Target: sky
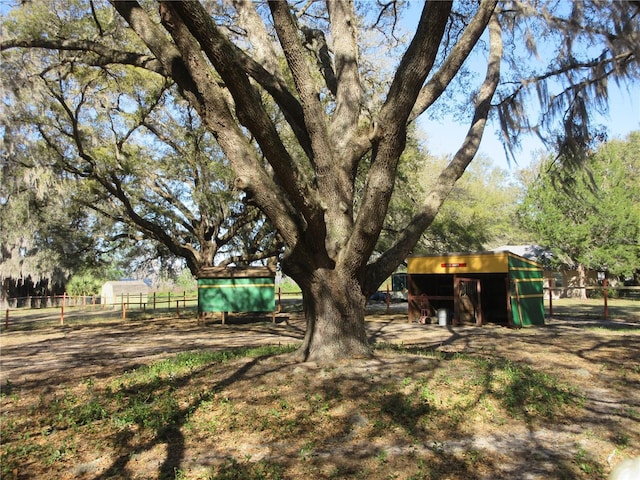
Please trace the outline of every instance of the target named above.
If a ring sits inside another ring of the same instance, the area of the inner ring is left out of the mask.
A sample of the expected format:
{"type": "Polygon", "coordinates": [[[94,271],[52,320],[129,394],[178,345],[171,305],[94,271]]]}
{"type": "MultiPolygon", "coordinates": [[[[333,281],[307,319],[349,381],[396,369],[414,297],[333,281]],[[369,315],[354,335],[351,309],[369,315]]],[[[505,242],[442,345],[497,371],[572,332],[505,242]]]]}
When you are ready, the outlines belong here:
{"type": "MultiPolygon", "coordinates": [[[[630,132],[640,130],[640,85],[634,85],[630,88],[622,90],[617,87],[611,87],[609,113],[606,117],[599,116],[594,120],[594,124],[602,124],[608,128],[609,139],[624,139],[630,132]]],[[[516,154],[517,165],[509,163],[502,144],[496,135],[496,125],[488,124],[479,149],[479,154],[488,157],[496,167],[502,168],[512,173],[529,165],[531,161],[537,159],[540,153],[545,151],[542,143],[535,137],[531,136],[523,139],[521,148],[516,154]]],[[[459,147],[468,129],[468,125],[457,123],[450,118],[437,121],[421,120],[420,124],[427,136],[427,146],[432,154],[438,156],[445,156],[454,154],[459,147]]]]}

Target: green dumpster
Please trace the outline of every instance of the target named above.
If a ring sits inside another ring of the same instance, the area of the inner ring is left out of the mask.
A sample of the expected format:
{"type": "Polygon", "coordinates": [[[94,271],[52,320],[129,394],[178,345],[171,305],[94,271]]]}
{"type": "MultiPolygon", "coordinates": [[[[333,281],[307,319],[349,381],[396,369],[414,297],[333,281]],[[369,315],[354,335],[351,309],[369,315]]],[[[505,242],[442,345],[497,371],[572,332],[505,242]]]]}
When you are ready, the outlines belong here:
{"type": "Polygon", "coordinates": [[[200,270],[198,274],[198,310],[200,314],[212,312],[219,312],[224,314],[228,312],[273,312],[275,308],[275,270],[270,267],[207,267],[200,270]]]}

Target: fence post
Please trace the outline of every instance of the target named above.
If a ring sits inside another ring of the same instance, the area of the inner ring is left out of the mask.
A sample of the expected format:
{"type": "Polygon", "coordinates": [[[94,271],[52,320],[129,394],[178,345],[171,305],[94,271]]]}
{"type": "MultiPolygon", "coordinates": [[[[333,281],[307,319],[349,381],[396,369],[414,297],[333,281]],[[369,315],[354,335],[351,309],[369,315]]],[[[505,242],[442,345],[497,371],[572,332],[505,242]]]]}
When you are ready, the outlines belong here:
{"type": "Polygon", "coordinates": [[[60,325],[64,325],[64,305],[65,307],[64,294],[63,297],[63,301],[61,305],[60,321],[60,325]]]}
{"type": "Polygon", "coordinates": [[[154,290],[153,295],[153,310],[155,313],[156,305],[156,293],[154,290]]]}
{"type": "Polygon", "coordinates": [[[10,311],[7,307],[6,311],[5,320],[5,328],[8,329],[9,325],[9,313],[10,311]]]}
{"type": "Polygon", "coordinates": [[[180,317],[179,300],[176,300],[176,313],[177,317],[180,317]]]}
{"type": "Polygon", "coordinates": [[[607,291],[608,281],[605,277],[605,279],[603,279],[603,287],[604,307],[604,319],[608,321],[608,304],[607,291]]]}
{"type": "Polygon", "coordinates": [[[126,305],[127,305],[123,300],[122,307],[122,320],[125,321],[126,319],[126,305]]]}
{"type": "Polygon", "coordinates": [[[386,302],[386,313],[389,314],[390,312],[390,288],[388,283],[387,282],[386,289],[386,294],[385,298],[386,302]]]}
{"type": "Polygon", "coordinates": [[[553,292],[552,294],[553,291],[551,287],[549,287],[549,317],[553,317],[553,299],[552,301],[553,292]]]}

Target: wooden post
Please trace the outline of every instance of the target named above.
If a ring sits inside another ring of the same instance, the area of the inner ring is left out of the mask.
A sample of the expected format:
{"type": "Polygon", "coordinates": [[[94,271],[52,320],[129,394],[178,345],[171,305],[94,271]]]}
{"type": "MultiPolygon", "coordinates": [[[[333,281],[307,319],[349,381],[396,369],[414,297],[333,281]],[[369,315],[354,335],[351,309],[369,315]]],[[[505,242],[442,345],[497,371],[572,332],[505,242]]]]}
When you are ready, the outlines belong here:
{"type": "Polygon", "coordinates": [[[167,305],[167,309],[168,311],[171,307],[171,293],[169,290],[168,295],[167,305]]]}
{"type": "Polygon", "coordinates": [[[153,295],[153,310],[155,313],[156,305],[156,293],[154,290],[153,295]]]}
{"type": "Polygon", "coordinates": [[[552,293],[553,291],[551,287],[549,287],[549,316],[550,318],[553,317],[553,304],[552,293]]]}
{"type": "Polygon", "coordinates": [[[607,295],[608,293],[607,291],[608,281],[605,277],[605,279],[603,279],[603,286],[604,306],[604,319],[608,321],[608,299],[607,295]]]}
{"type": "Polygon", "coordinates": [[[60,323],[60,325],[63,325],[64,323],[64,308],[65,304],[64,299],[64,295],[63,297],[63,301],[61,305],[60,323]]]}
{"type": "Polygon", "coordinates": [[[122,320],[125,321],[126,319],[126,305],[127,305],[123,300],[122,305],[122,320]]]}
{"type": "Polygon", "coordinates": [[[282,288],[278,287],[277,296],[277,304],[272,315],[272,323],[276,324],[276,314],[281,312],[281,289],[282,288]]]}
{"type": "Polygon", "coordinates": [[[176,313],[177,317],[180,317],[179,300],[176,300],[176,313]]]}
{"type": "Polygon", "coordinates": [[[389,314],[390,312],[390,288],[388,283],[386,286],[386,313],[389,314]]]}
{"type": "Polygon", "coordinates": [[[6,309],[5,322],[5,328],[8,329],[9,327],[9,314],[10,310],[8,309],[6,309]]]}

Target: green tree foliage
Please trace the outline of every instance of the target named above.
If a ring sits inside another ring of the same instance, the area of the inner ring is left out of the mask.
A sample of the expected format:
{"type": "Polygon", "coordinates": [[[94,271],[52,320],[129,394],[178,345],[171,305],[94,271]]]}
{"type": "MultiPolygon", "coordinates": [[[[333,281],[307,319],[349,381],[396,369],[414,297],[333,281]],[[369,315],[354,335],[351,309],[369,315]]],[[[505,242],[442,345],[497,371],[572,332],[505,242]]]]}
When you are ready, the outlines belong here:
{"type": "MultiPolygon", "coordinates": [[[[67,55],[43,49],[28,56],[5,56],[2,71],[2,83],[8,87],[3,97],[4,105],[5,145],[8,152],[23,150],[33,168],[64,181],[67,208],[82,212],[91,211],[100,218],[102,233],[92,232],[100,244],[121,259],[137,254],[138,271],[151,270],[143,265],[160,257],[170,264],[177,258],[183,258],[193,275],[203,266],[234,263],[243,264],[275,257],[280,251],[278,237],[258,209],[242,202],[243,194],[233,187],[233,173],[211,134],[202,125],[196,113],[180,96],[172,82],[146,70],[104,65],[100,68],[76,62],[67,55]]],[[[12,35],[23,37],[33,34],[34,25],[42,26],[39,36],[79,37],[90,32],[98,25],[112,25],[105,38],[126,40],[126,32],[119,31],[112,9],[98,8],[93,16],[79,16],[71,3],[61,10],[52,10],[37,2],[32,8],[16,11],[16,16],[4,24],[12,35]]],[[[6,154],[5,163],[17,162],[13,154],[6,154]]],[[[26,222],[34,231],[38,225],[26,222]]]]}
{"type": "Polygon", "coordinates": [[[524,228],[534,233],[538,242],[548,247],[553,252],[556,263],[572,267],[581,266],[588,269],[605,270],[615,276],[631,276],[640,266],[640,132],[634,132],[625,140],[614,140],[602,144],[588,158],[588,170],[579,175],[565,170],[552,159],[545,159],[539,166],[535,176],[527,186],[527,192],[519,211],[519,219],[524,228]]]}
{"type": "Polygon", "coordinates": [[[75,273],[66,284],[66,292],[70,295],[74,296],[91,295],[96,295],[100,293],[103,282],[102,278],[98,278],[89,273],[75,273]]]}
{"type": "MultiPolygon", "coordinates": [[[[522,188],[504,169],[493,167],[488,158],[476,158],[455,186],[444,203],[432,225],[426,230],[416,248],[418,253],[442,253],[472,251],[480,251],[504,245],[521,243],[524,239],[521,232],[513,227],[516,222],[516,207],[523,193],[522,188]]],[[[423,181],[428,187],[429,179],[426,175],[423,181]]]]}
{"type": "Polygon", "coordinates": [[[30,155],[21,144],[10,152],[7,148],[7,143],[3,143],[0,170],[0,305],[9,297],[19,297],[29,295],[46,295],[52,293],[62,293],[68,276],[77,269],[95,264],[98,248],[91,230],[96,226],[94,218],[69,201],[69,183],[47,168],[41,168],[34,162],[32,154],[38,154],[32,150],[30,155]]]}

